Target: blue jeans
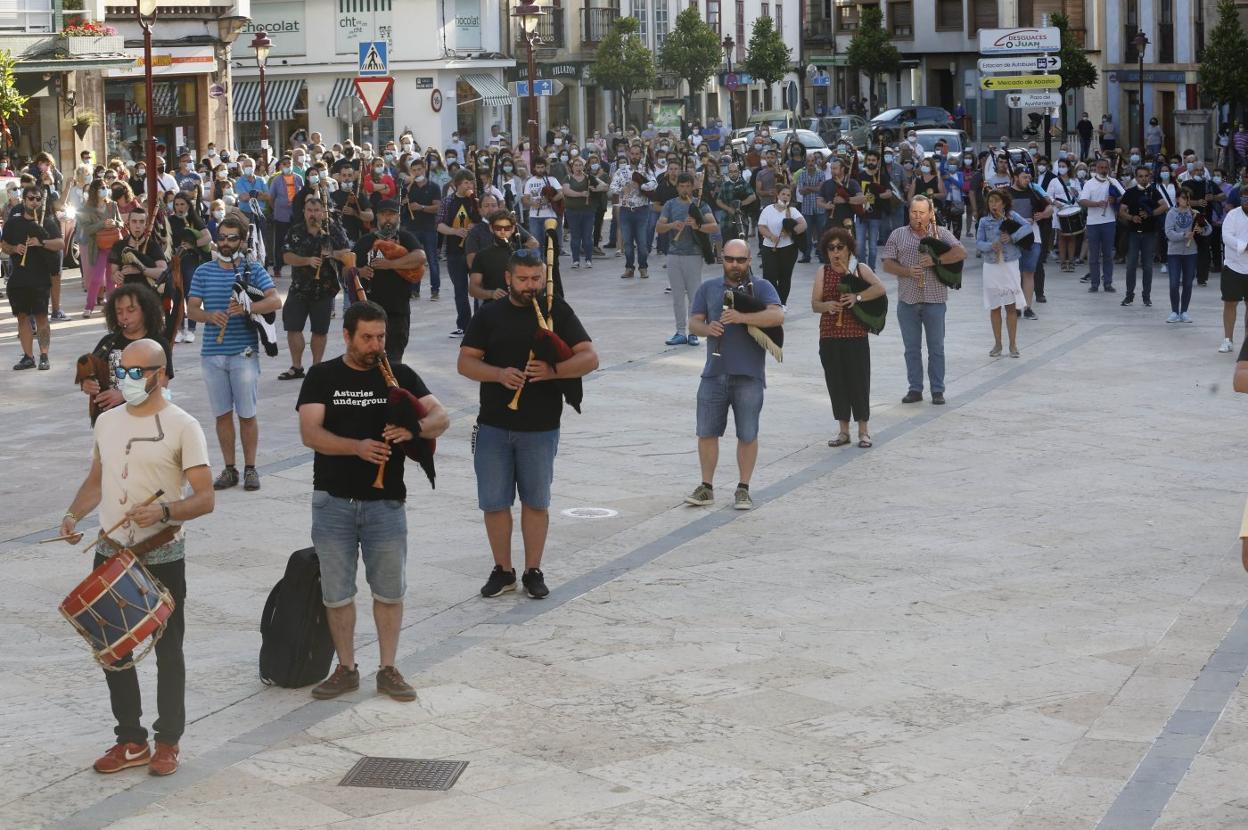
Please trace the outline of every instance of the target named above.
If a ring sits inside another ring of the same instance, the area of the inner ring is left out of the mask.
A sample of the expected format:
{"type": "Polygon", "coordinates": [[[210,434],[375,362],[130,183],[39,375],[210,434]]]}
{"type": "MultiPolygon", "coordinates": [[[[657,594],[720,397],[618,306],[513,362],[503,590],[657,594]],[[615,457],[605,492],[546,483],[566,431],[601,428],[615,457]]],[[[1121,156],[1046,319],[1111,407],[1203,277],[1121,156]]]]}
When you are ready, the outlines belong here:
{"type": "Polygon", "coordinates": [[[472,310],[469,302],[468,285],[468,269],[464,255],[448,251],[446,260],[447,268],[454,290],[454,295],[456,310],[456,329],[465,330],[471,320],[472,310]]]}
{"type": "Polygon", "coordinates": [[[803,259],[810,260],[812,253],[817,255],[820,262],[824,262],[824,253],[817,249],[826,225],[826,212],[816,210],[804,215],[808,223],[807,236],[807,244],[803,252],[803,259]]]}
{"type": "Polygon", "coordinates": [[[522,506],[545,511],[549,507],[554,461],[558,451],[559,429],[544,431],[514,431],[479,423],[473,449],[473,460],[477,483],[479,508],[485,513],[510,509],[518,492],[522,506]]]}
{"type": "Polygon", "coordinates": [[[1187,312],[1189,306],[1196,274],[1197,253],[1179,255],[1172,253],[1168,254],[1166,264],[1169,276],[1169,287],[1172,312],[1177,313],[1187,312]]]}
{"type": "Polygon", "coordinates": [[[357,556],[362,553],[367,580],[375,600],[390,604],[402,603],[406,590],[405,572],[407,549],[407,538],[404,502],[395,500],[360,500],[337,497],[317,489],[313,494],[311,535],[320,565],[324,606],[334,608],[352,604],[356,591],[357,556]]]}
{"type": "Polygon", "coordinates": [[[439,293],[441,284],[440,273],[440,265],[438,257],[438,235],[436,229],[426,231],[411,231],[418,241],[426,256],[427,262],[427,270],[430,282],[430,291],[439,293]]]}
{"type": "Polygon", "coordinates": [[[1107,287],[1112,286],[1114,249],[1116,226],[1114,221],[1086,226],[1091,287],[1095,288],[1103,284],[1107,287]]]}
{"type": "MultiPolygon", "coordinates": [[[[528,220],[528,231],[538,240],[540,249],[544,252],[546,248],[545,241],[545,223],[548,218],[554,218],[556,217],[538,217],[530,216],[528,220]]],[[[562,222],[563,220],[556,218],[556,243],[557,248],[562,248],[562,222]]]]}
{"type": "Polygon", "coordinates": [[[637,208],[621,208],[619,214],[621,235],[620,239],[624,252],[626,269],[633,270],[635,258],[638,267],[645,270],[648,266],[648,249],[646,245],[646,235],[650,216],[652,212],[648,206],[637,208]]]}
{"type": "Polygon", "coordinates": [[[656,231],[659,213],[647,207],[646,246],[647,253],[654,249],[656,231]]]}
{"type": "Polygon", "coordinates": [[[875,270],[879,243],[879,239],[882,220],[877,218],[858,219],[857,227],[858,233],[858,241],[856,255],[859,261],[863,262],[875,270]]]}
{"type": "Polygon", "coordinates": [[[592,259],[592,235],[594,223],[594,215],[592,211],[577,211],[569,210],[565,215],[571,238],[571,258],[574,263],[582,261],[589,263],[592,259]]]}
{"type": "Polygon", "coordinates": [[[1142,298],[1147,301],[1151,299],[1151,292],[1153,261],[1157,245],[1157,235],[1152,232],[1139,233],[1128,231],[1127,235],[1128,247],[1126,262],[1126,294],[1128,298],[1134,297],[1135,291],[1137,265],[1142,268],[1142,298]]]}
{"type": "Polygon", "coordinates": [[[945,368],[944,342],[946,305],[942,303],[923,303],[915,304],[897,302],[897,317],[903,340],[909,390],[923,392],[922,338],[925,331],[928,354],[928,375],[932,394],[943,393],[945,388],[944,380],[945,368]]]}
{"type": "Polygon", "coordinates": [[[748,375],[723,375],[701,378],[697,393],[696,418],[696,433],[699,438],[721,438],[726,430],[728,411],[732,410],[737,438],[740,443],[749,444],[757,441],[761,411],[764,400],[764,384],[762,380],[748,375]]]}

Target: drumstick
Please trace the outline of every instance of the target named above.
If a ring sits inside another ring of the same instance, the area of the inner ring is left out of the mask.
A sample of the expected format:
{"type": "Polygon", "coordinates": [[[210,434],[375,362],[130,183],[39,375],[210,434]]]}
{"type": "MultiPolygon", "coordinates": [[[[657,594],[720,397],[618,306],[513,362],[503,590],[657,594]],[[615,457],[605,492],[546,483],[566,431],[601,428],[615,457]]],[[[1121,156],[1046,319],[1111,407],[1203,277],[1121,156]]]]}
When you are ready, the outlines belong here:
{"type": "MultiPolygon", "coordinates": [[[[112,533],[129,521],[128,517],[124,517],[101,534],[97,539],[83,548],[83,552],[87,552],[106,539],[112,533]]],[[[151,504],[164,495],[163,489],[158,489],[148,498],[134,506],[137,507],[143,507],[151,504]]]]}
{"type": "Polygon", "coordinates": [[[80,539],[83,534],[81,531],[73,533],[54,537],[46,539],[39,540],[37,544],[41,544],[74,539],[80,539]]]}

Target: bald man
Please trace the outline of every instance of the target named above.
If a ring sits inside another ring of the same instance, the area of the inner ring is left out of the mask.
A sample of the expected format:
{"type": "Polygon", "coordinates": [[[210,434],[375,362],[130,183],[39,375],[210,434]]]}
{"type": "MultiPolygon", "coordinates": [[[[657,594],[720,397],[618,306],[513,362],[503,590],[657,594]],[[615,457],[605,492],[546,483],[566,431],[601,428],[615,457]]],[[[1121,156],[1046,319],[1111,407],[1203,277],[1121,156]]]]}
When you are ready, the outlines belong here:
{"type": "Polygon", "coordinates": [[[94,567],[122,548],[128,548],[171,593],[176,605],[155,648],[158,675],[157,700],[158,716],[153,725],[155,752],[147,744],[147,732],[141,724],[141,697],[135,668],[105,672],[116,726],[116,744],[94,763],[95,771],[106,774],[146,764],[151,775],[170,775],[178,769],[179,741],[185,727],[185,671],[183,655],[185,580],[185,539],[180,525],[214,510],[214,496],[204,433],[194,418],[164,398],[162,384],[166,370],[165,347],[151,339],[139,339],[125,348],[114,374],[126,404],[104,411],[95,423],[92,466],[61,522],[61,534],[73,545],[82,537],[75,529],[80,519],[98,506],[100,527],[126,523],[98,546],[94,567]],[[157,502],[142,504],[159,489],[165,494],[157,502]],[[193,494],[182,497],[188,483],[193,494]]]}
{"type": "Polygon", "coordinates": [[[697,393],[696,422],[702,481],[685,502],[696,507],[714,504],[713,479],[718,460],[719,440],[725,432],[729,410],[733,412],[737,441],[738,482],[734,496],[734,509],[749,510],[753,505],[748,486],[759,454],[757,439],[765,385],[765,351],[747,332],[748,325],[764,328],[780,326],[785,320],[776,288],[767,280],[753,279],[750,273],[750,251],[745,240],[730,240],[723,248],[723,278],[704,281],[695,294],[691,308],[689,330],[692,334],[707,338],[707,356],[697,393]],[[767,305],[764,310],[748,314],[723,306],[726,291],[748,294],[767,305]]]}

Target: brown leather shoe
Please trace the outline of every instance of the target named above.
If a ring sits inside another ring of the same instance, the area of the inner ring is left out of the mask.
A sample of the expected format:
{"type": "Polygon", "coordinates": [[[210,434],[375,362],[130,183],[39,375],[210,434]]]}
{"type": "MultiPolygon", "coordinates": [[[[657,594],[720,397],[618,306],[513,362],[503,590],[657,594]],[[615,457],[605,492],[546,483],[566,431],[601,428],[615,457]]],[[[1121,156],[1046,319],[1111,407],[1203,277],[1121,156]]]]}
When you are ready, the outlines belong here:
{"type": "Polygon", "coordinates": [[[154,744],[155,750],[149,763],[149,774],[156,776],[166,776],[175,773],[179,767],[178,759],[179,745],[172,745],[156,741],[154,744]]]}
{"type": "Polygon", "coordinates": [[[119,743],[110,748],[104,755],[94,762],[93,767],[96,772],[103,774],[112,774],[128,768],[147,765],[153,756],[148,745],[145,741],[141,743],[131,742],[119,743]]]}
{"type": "Polygon", "coordinates": [[[395,667],[391,666],[381,667],[376,676],[377,693],[385,694],[396,700],[403,702],[410,702],[415,700],[417,696],[415,689],[409,685],[395,667]]]}
{"type": "Polygon", "coordinates": [[[321,683],[312,689],[311,693],[314,698],[322,700],[335,698],[347,692],[358,690],[359,686],[359,674],[358,667],[350,669],[340,663],[332,674],[321,683]]]}

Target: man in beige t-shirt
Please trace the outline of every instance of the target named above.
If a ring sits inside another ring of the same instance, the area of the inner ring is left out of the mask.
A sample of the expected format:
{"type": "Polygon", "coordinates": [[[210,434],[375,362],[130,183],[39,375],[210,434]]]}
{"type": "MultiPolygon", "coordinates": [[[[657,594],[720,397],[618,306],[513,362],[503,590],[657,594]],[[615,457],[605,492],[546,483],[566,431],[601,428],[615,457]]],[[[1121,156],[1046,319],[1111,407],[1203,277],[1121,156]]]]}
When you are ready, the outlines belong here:
{"type": "Polygon", "coordinates": [[[214,499],[205,436],[196,419],[162,397],[162,379],[167,367],[164,347],[149,338],[128,345],[114,374],[127,404],[103,412],[94,427],[93,465],[61,522],[61,535],[75,536],[78,519],[97,507],[102,528],[126,522],[96,549],[95,567],[121,547],[129,548],[172,595],[176,605],[155,648],[158,672],[157,719],[153,725],[156,752],[149,750],[146,731],[141,724],[141,701],[136,669],[105,672],[115,718],[117,743],[93,765],[97,772],[110,773],[147,764],[152,775],[169,775],[177,770],[178,743],[185,726],[185,671],[183,655],[185,576],[183,522],[213,511],[214,499]],[[159,490],[164,494],[152,504],[142,504],[159,490]],[[193,492],[183,498],[187,483],[193,492]]]}

